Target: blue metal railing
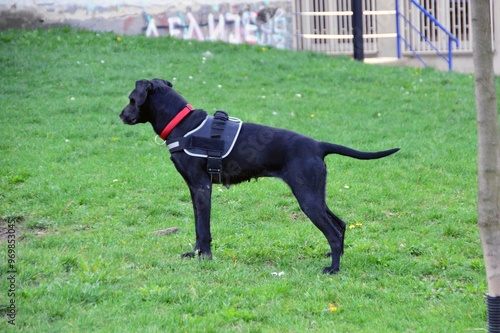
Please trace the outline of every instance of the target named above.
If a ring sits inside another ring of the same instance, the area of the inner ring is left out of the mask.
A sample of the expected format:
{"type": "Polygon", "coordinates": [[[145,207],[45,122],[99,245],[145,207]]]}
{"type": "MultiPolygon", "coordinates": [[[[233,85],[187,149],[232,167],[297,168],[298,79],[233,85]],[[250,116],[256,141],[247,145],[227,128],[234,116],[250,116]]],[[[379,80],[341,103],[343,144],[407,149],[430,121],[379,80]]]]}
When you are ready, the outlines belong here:
{"type": "Polygon", "coordinates": [[[398,58],[401,58],[401,40],[408,47],[419,61],[425,66],[427,66],[422,58],[410,43],[410,42],[405,39],[400,30],[400,18],[410,27],[417,32],[424,41],[428,43],[437,54],[448,63],[448,68],[451,72],[453,63],[452,47],[453,41],[458,48],[459,42],[457,38],[445,27],[427,10],[415,0],[407,0],[414,5],[432,22],[448,36],[448,51],[447,57],[406,17],[399,11],[399,0],[396,0],[396,21],[397,43],[397,50],[398,58]]]}

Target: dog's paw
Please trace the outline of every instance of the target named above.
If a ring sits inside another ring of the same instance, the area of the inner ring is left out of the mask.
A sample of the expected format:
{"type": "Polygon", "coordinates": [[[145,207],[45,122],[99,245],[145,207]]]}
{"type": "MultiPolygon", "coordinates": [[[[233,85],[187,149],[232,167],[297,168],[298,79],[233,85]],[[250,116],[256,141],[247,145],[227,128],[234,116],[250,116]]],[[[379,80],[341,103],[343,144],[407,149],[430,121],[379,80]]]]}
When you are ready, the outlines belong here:
{"type": "Polygon", "coordinates": [[[200,254],[200,258],[203,260],[212,260],[212,253],[210,252],[203,252],[200,254]]]}
{"type": "Polygon", "coordinates": [[[182,258],[186,258],[190,259],[195,257],[195,252],[188,252],[181,255],[182,258]]]}
{"type": "Polygon", "coordinates": [[[331,274],[331,275],[335,274],[339,272],[339,269],[338,268],[334,268],[330,266],[329,267],[325,267],[323,271],[323,274],[331,274]]]}

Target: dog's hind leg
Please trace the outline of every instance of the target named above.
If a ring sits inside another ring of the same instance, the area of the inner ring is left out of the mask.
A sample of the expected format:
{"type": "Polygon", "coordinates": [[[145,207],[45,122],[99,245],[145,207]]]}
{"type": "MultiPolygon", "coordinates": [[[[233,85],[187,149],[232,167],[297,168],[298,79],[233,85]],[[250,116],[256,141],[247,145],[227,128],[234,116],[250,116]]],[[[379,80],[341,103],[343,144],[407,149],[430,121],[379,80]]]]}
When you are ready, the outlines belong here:
{"type": "MultiPolygon", "coordinates": [[[[327,207],[327,213],[334,226],[342,235],[342,242],[340,255],[342,256],[344,251],[344,241],[345,237],[346,223],[338,217],[327,207]]],[[[327,256],[331,256],[332,254],[331,252],[327,254],[327,256]]]]}
{"type": "Polygon", "coordinates": [[[287,170],[293,170],[293,172],[285,172],[284,181],[289,185],[301,208],[318,229],[320,229],[328,241],[331,249],[332,265],[324,269],[323,273],[335,274],[339,271],[340,265],[340,258],[343,251],[343,242],[345,227],[345,223],[333,214],[328,208],[325,201],[326,187],[326,167],[322,159],[318,158],[314,159],[299,161],[300,165],[289,166],[287,170]]]}

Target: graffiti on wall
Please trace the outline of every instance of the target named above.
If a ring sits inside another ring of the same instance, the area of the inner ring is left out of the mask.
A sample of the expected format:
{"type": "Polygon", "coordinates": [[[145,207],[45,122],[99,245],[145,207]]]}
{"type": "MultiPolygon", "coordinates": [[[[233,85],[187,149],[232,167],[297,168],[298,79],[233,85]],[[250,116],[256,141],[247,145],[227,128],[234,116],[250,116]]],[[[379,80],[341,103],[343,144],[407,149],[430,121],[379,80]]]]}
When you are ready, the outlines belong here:
{"type": "MultiPolygon", "coordinates": [[[[237,44],[243,43],[273,46],[282,49],[291,48],[291,19],[284,8],[272,7],[261,4],[227,5],[202,6],[198,12],[192,12],[189,8],[184,12],[151,15],[144,13],[142,18],[144,25],[142,29],[146,36],[150,37],[159,36],[171,36],[176,38],[191,39],[202,41],[222,41],[237,44]]],[[[125,20],[123,32],[128,33],[137,17],[125,20]]]]}

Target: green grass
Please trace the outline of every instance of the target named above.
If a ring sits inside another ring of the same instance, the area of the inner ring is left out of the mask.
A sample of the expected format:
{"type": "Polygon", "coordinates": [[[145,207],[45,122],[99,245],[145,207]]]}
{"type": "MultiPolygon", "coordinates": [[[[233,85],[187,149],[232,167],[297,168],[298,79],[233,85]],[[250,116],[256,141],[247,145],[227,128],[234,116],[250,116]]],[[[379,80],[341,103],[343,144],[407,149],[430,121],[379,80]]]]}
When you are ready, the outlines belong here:
{"type": "MultiPolygon", "coordinates": [[[[485,330],[486,312],[483,299],[486,287],[480,242],[476,224],[476,131],[473,76],[399,67],[368,66],[343,58],[258,47],[184,41],[167,38],[150,39],[61,29],[0,32],[1,125],[0,130],[0,229],[5,230],[8,221],[16,221],[16,330],[28,332],[461,332],[485,330]],[[338,156],[326,157],[329,172],[327,201],[331,209],[348,223],[346,249],[338,276],[321,275],[321,269],[329,264],[327,241],[302,213],[288,188],[277,179],[261,179],[227,189],[214,186],[212,224],[214,261],[182,260],[178,255],[191,249],[194,243],[193,215],[188,189],[170,162],[168,150],[155,144],[151,125],[123,126],[118,117],[137,79],[166,78],[194,106],[212,112],[220,108],[246,121],[290,129],[316,138],[365,150],[378,150],[401,147],[401,152],[382,160],[360,161],[338,156]],[[180,232],[160,237],[154,231],[177,226],[180,232]],[[206,50],[214,54],[202,61],[206,50]]],[[[0,305],[8,305],[7,242],[1,242],[0,305]]],[[[11,328],[4,314],[0,330],[11,328]]]]}

